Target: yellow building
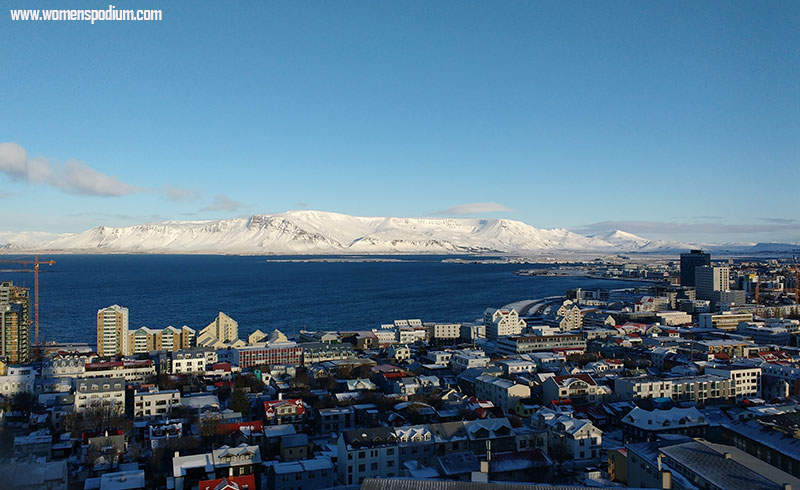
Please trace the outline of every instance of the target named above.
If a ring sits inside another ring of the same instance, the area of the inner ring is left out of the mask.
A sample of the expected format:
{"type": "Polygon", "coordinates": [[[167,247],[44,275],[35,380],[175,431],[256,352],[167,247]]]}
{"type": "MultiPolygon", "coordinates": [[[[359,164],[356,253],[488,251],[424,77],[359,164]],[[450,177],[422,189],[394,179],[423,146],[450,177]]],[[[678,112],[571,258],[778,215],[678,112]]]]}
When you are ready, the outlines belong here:
{"type": "Polygon", "coordinates": [[[97,311],[97,352],[101,357],[108,356],[125,355],[129,352],[128,345],[129,340],[128,327],[128,309],[117,305],[113,305],[97,311]]]}
{"type": "Polygon", "coordinates": [[[145,326],[141,327],[133,332],[129,333],[129,354],[135,354],[146,353],[157,350],[176,351],[193,347],[195,331],[189,327],[185,325],[180,329],[170,326],[160,329],[151,329],[145,326]]]}

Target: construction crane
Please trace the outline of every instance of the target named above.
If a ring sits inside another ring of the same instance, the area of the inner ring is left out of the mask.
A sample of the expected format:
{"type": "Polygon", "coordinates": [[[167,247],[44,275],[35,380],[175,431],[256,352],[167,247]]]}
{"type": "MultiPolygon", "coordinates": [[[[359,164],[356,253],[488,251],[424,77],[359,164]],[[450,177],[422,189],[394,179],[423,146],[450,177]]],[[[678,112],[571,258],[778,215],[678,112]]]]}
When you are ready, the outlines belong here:
{"type": "Polygon", "coordinates": [[[759,292],[761,283],[761,276],[757,274],[757,283],[755,289],[754,302],[757,306],[758,305],[760,300],[759,296],[759,292]]]}
{"type": "Polygon", "coordinates": [[[795,304],[800,304],[800,296],[798,296],[798,292],[800,292],[800,268],[797,263],[795,258],[795,264],[792,266],[785,269],[788,272],[794,272],[794,298],[795,304]]]}
{"type": "Polygon", "coordinates": [[[55,260],[50,260],[40,261],[38,255],[34,255],[34,259],[32,261],[28,260],[0,260],[0,263],[7,263],[18,264],[28,266],[32,265],[34,269],[20,269],[12,271],[14,272],[34,272],[34,302],[35,346],[35,351],[37,355],[39,351],[39,275],[40,265],[47,265],[51,266],[55,264],[55,260]]]}

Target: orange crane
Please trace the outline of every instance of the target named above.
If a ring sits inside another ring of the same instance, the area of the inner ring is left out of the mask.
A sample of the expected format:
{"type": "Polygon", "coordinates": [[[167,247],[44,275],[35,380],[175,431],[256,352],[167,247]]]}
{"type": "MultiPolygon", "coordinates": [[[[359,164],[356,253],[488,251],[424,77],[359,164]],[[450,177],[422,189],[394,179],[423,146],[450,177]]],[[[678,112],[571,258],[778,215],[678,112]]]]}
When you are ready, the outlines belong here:
{"type": "Polygon", "coordinates": [[[34,272],[35,283],[34,290],[35,344],[35,351],[38,355],[39,349],[39,275],[40,265],[48,265],[52,266],[56,263],[55,260],[50,260],[40,261],[38,255],[35,255],[33,261],[27,260],[0,260],[0,263],[8,263],[19,264],[28,266],[33,264],[33,269],[22,269],[12,271],[14,272],[34,272]]]}
{"type": "Polygon", "coordinates": [[[800,286],[799,282],[800,278],[800,269],[796,262],[795,265],[791,267],[787,267],[785,270],[788,272],[795,272],[794,283],[794,300],[796,304],[800,304],[800,296],[797,294],[800,290],[800,286]]]}

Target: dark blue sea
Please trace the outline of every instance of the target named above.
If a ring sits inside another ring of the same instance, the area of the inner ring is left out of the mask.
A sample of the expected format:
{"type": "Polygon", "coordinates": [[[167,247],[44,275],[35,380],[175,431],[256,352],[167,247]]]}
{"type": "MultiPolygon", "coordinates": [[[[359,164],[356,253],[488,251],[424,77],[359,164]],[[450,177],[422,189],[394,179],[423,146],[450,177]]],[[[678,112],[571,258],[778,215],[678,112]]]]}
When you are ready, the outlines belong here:
{"type": "MultiPolygon", "coordinates": [[[[526,277],[513,274],[516,269],[537,267],[531,265],[442,263],[443,256],[402,256],[400,262],[291,262],[274,260],[309,259],[304,257],[221,256],[196,255],[54,255],[55,266],[42,266],[40,277],[40,334],[42,341],[96,343],[96,311],[114,303],[129,308],[131,330],[143,326],[155,328],[187,325],[199,331],[221,311],[238,321],[242,339],[256,329],[268,331],[276,328],[291,336],[301,329],[370,329],[397,319],[419,318],[424,321],[459,322],[477,320],[486,307],[499,307],[515,301],[562,294],[568,289],[602,287],[614,288],[633,287],[636,282],[569,277],[526,277]]],[[[33,288],[33,273],[0,272],[0,279],[33,288]]]]}

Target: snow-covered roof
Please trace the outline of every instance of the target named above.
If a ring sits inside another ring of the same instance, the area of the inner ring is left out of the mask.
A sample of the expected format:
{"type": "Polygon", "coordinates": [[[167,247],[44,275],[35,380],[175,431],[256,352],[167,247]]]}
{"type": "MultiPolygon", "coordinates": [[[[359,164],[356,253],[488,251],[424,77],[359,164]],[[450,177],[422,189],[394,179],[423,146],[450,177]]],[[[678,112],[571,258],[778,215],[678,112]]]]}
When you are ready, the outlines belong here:
{"type": "Polygon", "coordinates": [[[666,410],[658,410],[648,411],[637,407],[622,418],[624,423],[646,430],[654,430],[667,429],[671,427],[686,427],[708,425],[708,421],[697,408],[693,407],[687,408],[680,408],[676,407],[666,410]]]}

